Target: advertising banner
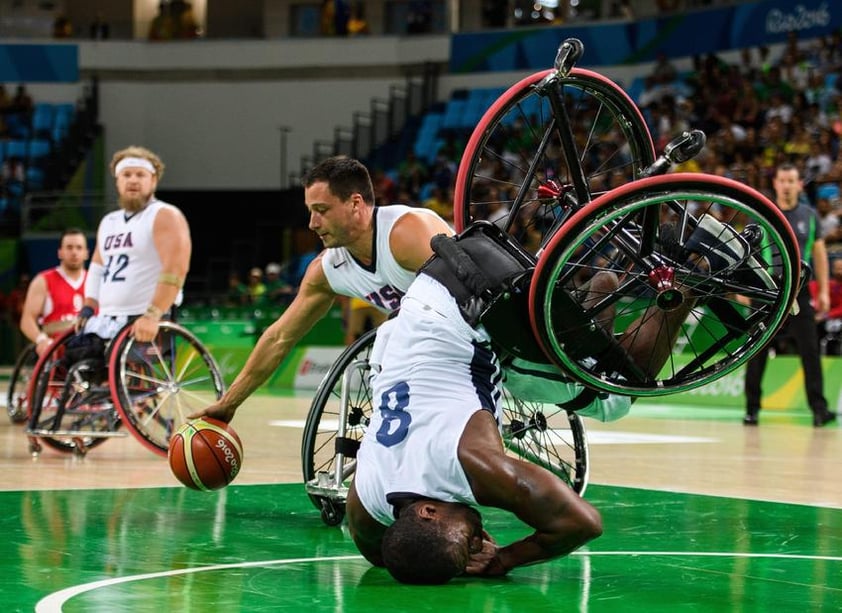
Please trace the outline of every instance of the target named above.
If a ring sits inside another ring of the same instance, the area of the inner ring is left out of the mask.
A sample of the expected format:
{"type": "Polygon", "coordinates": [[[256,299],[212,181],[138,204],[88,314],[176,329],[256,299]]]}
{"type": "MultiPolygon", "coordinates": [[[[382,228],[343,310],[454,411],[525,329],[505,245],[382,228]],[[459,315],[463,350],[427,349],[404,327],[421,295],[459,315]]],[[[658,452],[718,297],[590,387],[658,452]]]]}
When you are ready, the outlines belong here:
{"type": "Polygon", "coordinates": [[[451,49],[450,70],[455,73],[498,71],[535,71],[549,68],[561,42],[570,36],[580,39],[585,46],[584,67],[629,65],[654,61],[660,52],[672,58],[689,57],[735,49],[783,43],[789,32],[796,32],[801,40],[826,35],[842,26],[842,12],[839,8],[839,0],[766,0],[733,6],[672,14],[662,17],[632,22],[597,23],[586,25],[558,26],[541,26],[453,35],[451,49]]]}
{"type": "Polygon", "coordinates": [[[21,83],[30,83],[41,82],[50,83],[63,82],[74,83],[79,81],[78,45],[69,44],[0,44],[0,82],[21,83]]]}

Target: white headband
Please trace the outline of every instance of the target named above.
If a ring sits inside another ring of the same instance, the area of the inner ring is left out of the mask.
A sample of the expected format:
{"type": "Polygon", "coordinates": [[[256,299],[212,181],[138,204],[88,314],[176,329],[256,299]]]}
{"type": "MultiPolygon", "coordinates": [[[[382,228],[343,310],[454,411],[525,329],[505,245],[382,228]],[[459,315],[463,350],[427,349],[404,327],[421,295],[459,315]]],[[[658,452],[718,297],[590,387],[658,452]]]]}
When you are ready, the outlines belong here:
{"type": "Polygon", "coordinates": [[[127,157],[120,160],[115,167],[115,175],[120,174],[123,169],[127,167],[137,167],[145,169],[155,176],[156,172],[156,169],[150,161],[144,158],[134,157],[127,157]]]}

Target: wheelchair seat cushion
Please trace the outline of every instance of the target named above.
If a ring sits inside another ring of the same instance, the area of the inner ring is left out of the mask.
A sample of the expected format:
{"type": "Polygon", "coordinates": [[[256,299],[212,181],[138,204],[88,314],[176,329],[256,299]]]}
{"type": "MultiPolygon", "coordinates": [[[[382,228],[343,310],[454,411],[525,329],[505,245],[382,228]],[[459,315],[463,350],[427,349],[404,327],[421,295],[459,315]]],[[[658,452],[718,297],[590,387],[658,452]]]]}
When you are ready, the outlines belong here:
{"type": "Polygon", "coordinates": [[[66,365],[69,366],[81,360],[94,358],[104,360],[107,342],[96,334],[78,334],[69,338],[65,346],[65,354],[63,359],[66,365]]]}

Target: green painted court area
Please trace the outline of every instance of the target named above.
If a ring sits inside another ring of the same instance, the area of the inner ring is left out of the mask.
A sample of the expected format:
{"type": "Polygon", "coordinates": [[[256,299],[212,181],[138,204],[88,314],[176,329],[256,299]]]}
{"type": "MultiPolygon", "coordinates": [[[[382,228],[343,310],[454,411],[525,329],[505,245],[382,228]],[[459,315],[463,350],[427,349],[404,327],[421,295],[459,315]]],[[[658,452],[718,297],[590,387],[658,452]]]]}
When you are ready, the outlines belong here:
{"type": "MultiPolygon", "coordinates": [[[[5,542],[0,560],[0,595],[7,611],[311,611],[401,611],[474,612],[584,611],[597,612],[635,611],[776,612],[842,610],[842,510],[592,485],[586,495],[603,514],[605,534],[588,547],[564,559],[516,570],[503,579],[459,579],[440,587],[412,587],[396,584],[384,570],[373,568],[359,557],[345,529],[325,526],[298,484],[233,486],[210,494],[179,488],[0,492],[0,522],[5,542]]],[[[501,511],[486,510],[486,527],[499,542],[506,543],[528,533],[524,526],[501,511]]]]}

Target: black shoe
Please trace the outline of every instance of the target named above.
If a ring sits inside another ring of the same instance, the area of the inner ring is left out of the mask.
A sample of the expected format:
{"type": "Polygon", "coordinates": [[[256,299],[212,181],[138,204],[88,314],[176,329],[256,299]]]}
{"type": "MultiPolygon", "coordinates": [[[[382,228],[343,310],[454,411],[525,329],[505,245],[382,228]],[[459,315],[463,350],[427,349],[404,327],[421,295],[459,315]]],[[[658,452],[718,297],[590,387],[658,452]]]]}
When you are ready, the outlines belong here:
{"type": "Polygon", "coordinates": [[[837,418],[837,412],[826,411],[822,414],[814,415],[813,420],[813,427],[822,427],[836,420],[837,418]]]}
{"type": "Polygon", "coordinates": [[[751,255],[751,244],[760,240],[757,235],[760,229],[751,227],[746,237],[739,233],[731,226],[723,223],[709,214],[704,214],[700,218],[696,227],[687,239],[685,249],[702,257],[707,261],[711,272],[728,276],[737,272],[739,281],[754,288],[772,290],[776,289],[776,284],[764,267],[751,255]]]}
{"type": "Polygon", "coordinates": [[[759,422],[758,419],[758,415],[755,413],[747,413],[743,419],[743,424],[747,426],[757,426],[759,422]]]}

